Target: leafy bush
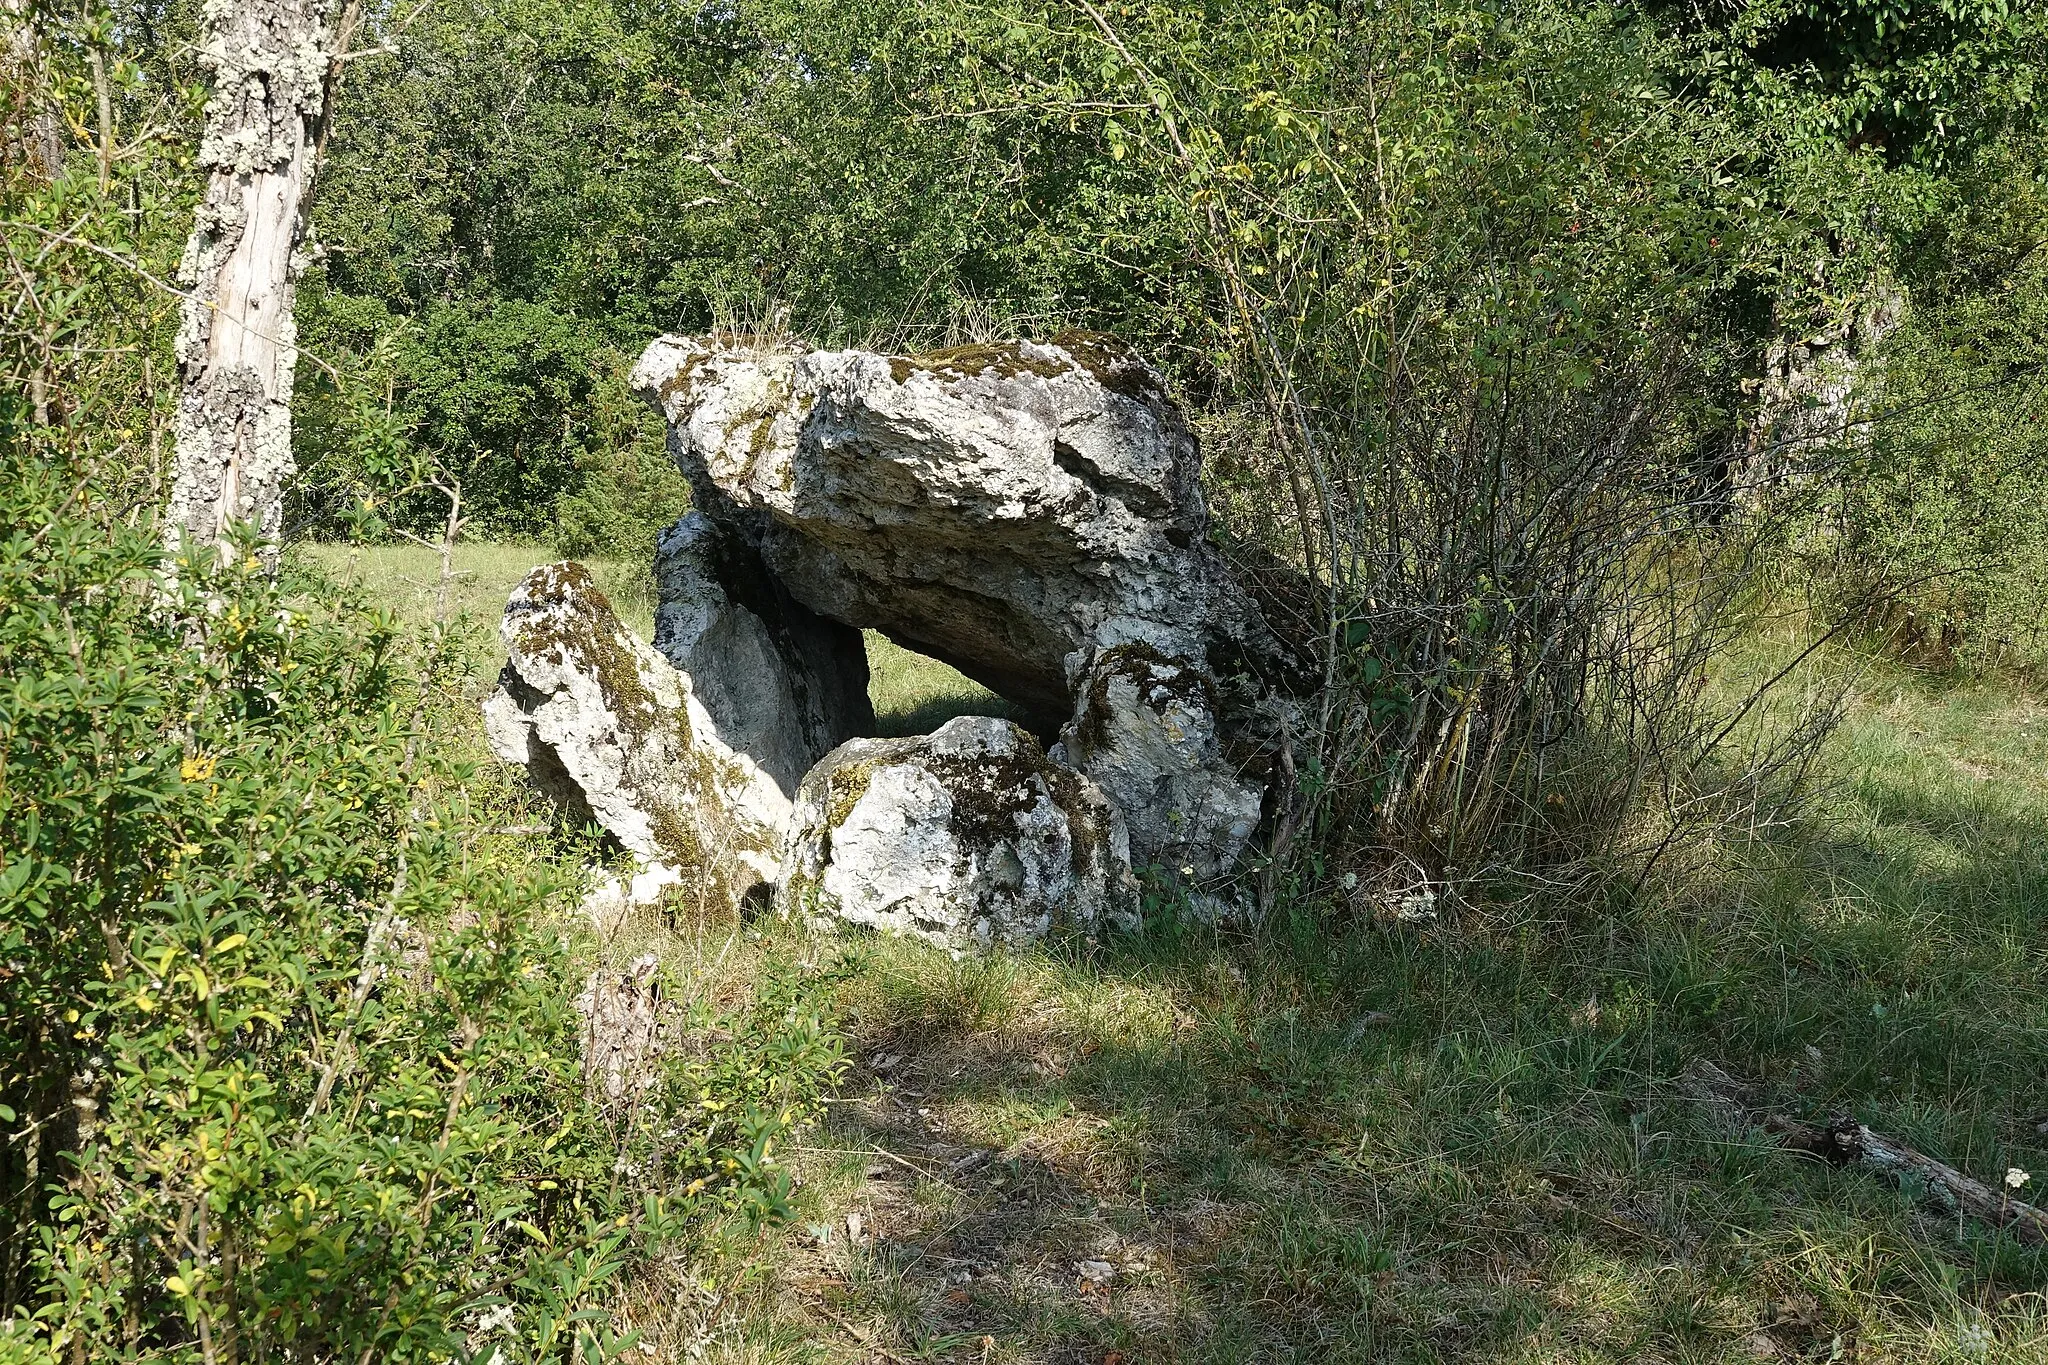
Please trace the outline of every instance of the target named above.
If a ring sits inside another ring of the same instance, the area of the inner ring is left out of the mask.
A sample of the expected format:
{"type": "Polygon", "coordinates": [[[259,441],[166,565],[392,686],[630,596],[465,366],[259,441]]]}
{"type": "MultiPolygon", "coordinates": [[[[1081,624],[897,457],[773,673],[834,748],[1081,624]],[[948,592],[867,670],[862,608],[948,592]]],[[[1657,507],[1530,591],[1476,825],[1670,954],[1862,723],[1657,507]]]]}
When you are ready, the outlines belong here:
{"type": "Polygon", "coordinates": [[[2048,208],[2048,140],[2011,138],[1955,186],[1954,201],[1906,257],[1918,301],[1879,352],[1860,403],[1871,420],[1854,434],[1846,470],[1808,547],[1838,602],[1883,642],[1914,657],[1947,665],[2040,668],[2048,664],[2048,374],[2048,262],[2039,247],[2039,221],[2048,208]]]}
{"type": "Polygon", "coordinates": [[[1208,486],[1226,534],[1271,589],[1269,609],[1323,662],[1323,686],[1296,733],[1304,877],[1348,887],[1382,874],[1393,898],[1422,882],[1474,883],[1531,873],[1548,888],[1639,877],[1669,846],[1799,761],[1783,750],[1743,756],[1738,783],[1714,771],[1727,719],[1705,687],[1707,666],[1742,624],[1737,608],[1767,528],[1719,515],[1713,467],[1734,433],[1746,337],[1733,303],[1784,246],[1717,168],[1739,151],[1728,126],[1668,92],[1622,10],[1548,3],[1385,4],[1356,19],[1282,4],[1203,9],[1166,0],[1101,11],[1011,0],[982,19],[955,19],[981,89],[952,91],[943,112],[1100,127],[1110,158],[1154,190],[1112,200],[1097,221],[1105,253],[1143,270],[1162,240],[1179,240],[1210,304],[1191,326],[1214,378],[1208,486]]]}
{"type": "MultiPolygon", "coordinates": [[[[659,425],[625,386],[629,358],[603,344],[594,327],[541,305],[504,300],[473,306],[434,304],[417,317],[324,287],[316,277],[302,299],[303,335],[311,356],[334,356],[336,361],[305,362],[294,447],[303,471],[293,522],[302,532],[331,532],[400,468],[423,462],[460,482],[472,534],[494,537],[559,539],[566,554],[647,547],[656,531],[687,509],[687,487],[666,454],[659,425]]],[[[384,512],[396,524],[415,531],[439,528],[447,507],[435,494],[424,493],[400,498],[384,512]]]]}
{"type": "Polygon", "coordinates": [[[632,358],[610,351],[599,356],[600,375],[587,419],[592,436],[577,458],[579,483],[559,497],[555,506],[554,542],[557,553],[569,557],[613,556],[640,559],[650,558],[656,535],[689,508],[689,487],[667,450],[664,424],[629,390],[626,380],[632,358]]]}
{"type": "Polygon", "coordinates": [[[545,911],[558,879],[479,840],[465,815],[470,773],[423,734],[422,719],[457,677],[448,636],[416,642],[326,585],[273,584],[246,553],[232,570],[195,555],[166,568],[152,532],[94,518],[93,472],[31,454],[10,428],[0,460],[0,651],[10,662],[0,693],[0,1191],[0,1359],[436,1359],[491,1341],[504,1361],[605,1357],[626,1338],[598,1309],[624,1264],[684,1228],[689,1214],[727,1206],[774,1218],[785,1205],[772,1145],[809,1116],[840,1055],[813,986],[801,981],[736,1020],[700,1019],[696,1039],[637,1121],[624,1124],[584,1094],[570,944],[545,911]]]}

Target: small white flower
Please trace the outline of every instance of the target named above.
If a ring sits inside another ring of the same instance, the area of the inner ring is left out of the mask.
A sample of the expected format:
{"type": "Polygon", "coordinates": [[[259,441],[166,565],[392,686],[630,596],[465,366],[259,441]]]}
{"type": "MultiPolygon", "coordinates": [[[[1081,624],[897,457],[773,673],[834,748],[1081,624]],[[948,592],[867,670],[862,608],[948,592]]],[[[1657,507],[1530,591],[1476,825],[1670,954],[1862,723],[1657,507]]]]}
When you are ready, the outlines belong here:
{"type": "Polygon", "coordinates": [[[1341,879],[1341,885],[1344,890],[1349,891],[1354,890],[1359,882],[1356,872],[1346,872],[1341,879]]]}
{"type": "Polygon", "coordinates": [[[1971,1359],[1986,1359],[1994,1342],[1994,1336],[1988,1324],[1980,1320],[1963,1324],[1957,1331],[1957,1346],[1964,1356],[1971,1359]]]}
{"type": "Polygon", "coordinates": [[[1192,865],[1185,865],[1180,869],[1183,876],[1192,878],[1195,874],[1195,870],[1192,865]]]}
{"type": "Polygon", "coordinates": [[[2016,1167],[2007,1169],[2004,1178],[2004,1182],[2009,1189],[2017,1190],[2029,1182],[2031,1177],[2028,1171],[2016,1167]]]}

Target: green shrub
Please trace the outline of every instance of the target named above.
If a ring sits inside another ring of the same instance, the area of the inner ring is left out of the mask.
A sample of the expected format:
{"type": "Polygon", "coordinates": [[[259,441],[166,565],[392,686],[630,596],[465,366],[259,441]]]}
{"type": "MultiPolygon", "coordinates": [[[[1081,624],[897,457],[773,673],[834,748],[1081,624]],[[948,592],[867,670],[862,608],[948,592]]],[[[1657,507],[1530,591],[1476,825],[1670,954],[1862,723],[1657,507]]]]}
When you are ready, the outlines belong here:
{"type": "Polygon", "coordinates": [[[1880,352],[1867,402],[1873,418],[1858,442],[1818,543],[1838,602],[1904,654],[1942,664],[2038,669],[2048,664],[2048,408],[2048,259],[2039,248],[2039,223],[2048,203],[2048,141],[2011,139],[1957,187],[1956,201],[1909,259],[1916,303],[1880,352]]]}
{"type": "Polygon", "coordinates": [[[614,351],[598,356],[601,377],[594,389],[587,421],[590,435],[586,448],[576,456],[578,484],[558,498],[555,508],[555,548],[563,556],[581,558],[611,556],[646,561],[659,532],[690,508],[689,487],[667,450],[664,423],[631,392],[626,381],[632,358],[614,351]]]}
{"type": "Polygon", "coordinates": [[[585,1096],[571,943],[546,912],[559,878],[490,844],[465,817],[471,774],[422,728],[458,675],[444,636],[420,643],[327,585],[308,593],[202,555],[179,559],[168,581],[151,531],[95,519],[92,472],[40,457],[0,428],[0,657],[0,1096],[0,1360],[442,1360],[491,1344],[503,1361],[606,1358],[629,1336],[600,1311],[630,1261],[719,1208],[775,1218],[787,1195],[772,1146],[811,1114],[841,1055],[813,984],[799,979],[731,1019],[702,1019],[647,1100],[624,1118],[585,1096]]]}
{"type": "MultiPolygon", "coordinates": [[[[292,494],[295,528],[318,535],[335,531],[367,497],[388,491],[393,472],[424,462],[462,481],[466,519],[473,535],[554,539],[563,554],[648,553],[654,534],[688,508],[688,487],[666,452],[662,425],[626,386],[632,357],[599,343],[595,327],[537,305],[502,300],[486,307],[437,307],[420,320],[394,312],[380,301],[341,294],[316,275],[309,282],[300,310],[309,353],[334,359],[302,363],[295,415],[295,452],[303,474],[292,494]]],[[[447,503],[432,491],[413,490],[379,506],[384,518],[414,532],[439,532],[447,503]]]]}

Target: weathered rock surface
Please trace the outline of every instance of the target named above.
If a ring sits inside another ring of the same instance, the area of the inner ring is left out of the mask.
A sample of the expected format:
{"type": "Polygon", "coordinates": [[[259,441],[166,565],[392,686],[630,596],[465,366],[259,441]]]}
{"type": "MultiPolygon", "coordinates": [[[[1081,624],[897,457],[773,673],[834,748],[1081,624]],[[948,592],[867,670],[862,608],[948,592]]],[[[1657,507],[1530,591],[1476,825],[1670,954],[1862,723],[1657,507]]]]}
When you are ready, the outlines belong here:
{"type": "Polygon", "coordinates": [[[835,746],[874,729],[864,645],[859,630],[819,616],[793,599],[740,536],[722,530],[701,512],[691,512],[664,531],[658,538],[654,572],[659,602],[655,615],[654,647],[688,677],[696,697],[713,719],[720,741],[757,764],[791,798],[806,771],[835,746]]]}
{"type": "MultiPolygon", "coordinates": [[[[1213,883],[1233,870],[1260,823],[1265,791],[1263,779],[1241,776],[1225,745],[1220,719],[1222,704],[1214,677],[1199,664],[1168,658],[1140,644],[1124,644],[1101,652],[1088,671],[1074,718],[1063,730],[1053,756],[1088,774],[1126,817],[1134,859],[1142,865],[1157,865],[1169,878],[1198,885],[1213,883]]],[[[1253,752],[1246,763],[1260,767],[1262,758],[1253,752]]]]}
{"type": "Polygon", "coordinates": [[[600,874],[579,905],[579,910],[599,934],[608,939],[620,932],[637,909],[660,906],[670,892],[686,883],[689,875],[684,869],[667,863],[642,863],[636,868],[616,874],[600,874]]]}
{"type": "Polygon", "coordinates": [[[777,855],[790,810],[788,798],[765,770],[724,741],[714,718],[694,694],[690,679],[626,628],[582,565],[568,562],[535,568],[511,595],[500,629],[509,660],[484,708],[488,738],[501,759],[524,765],[536,786],[563,806],[573,821],[595,820],[644,864],[696,870],[719,896],[735,904],[778,875],[777,855]]]}
{"type": "Polygon", "coordinates": [[[1048,758],[1032,736],[1006,720],[963,716],[920,738],[855,740],[837,749],[810,772],[799,790],[776,906],[814,921],[858,924],[918,936],[952,947],[1016,944],[1042,937],[1056,925],[1086,929],[1104,921],[1135,923],[1136,893],[1122,818],[1090,780],[1048,758]]]}
{"type": "Polygon", "coordinates": [[[512,598],[503,628],[511,662],[488,709],[493,745],[576,812],[595,818],[652,867],[704,866],[735,899],[776,877],[783,912],[915,934],[953,946],[1011,943],[1136,915],[1133,854],[1221,908],[1262,819],[1288,693],[1302,685],[1304,652],[1283,643],[1209,538],[1196,439],[1158,375],[1107,338],[1075,334],[1044,344],[971,347],[912,358],[666,337],[644,353],[634,383],[668,418],[671,450],[691,480],[697,509],[660,537],[655,649],[634,640],[574,564],[538,569],[512,598]],[[1061,732],[1053,755],[1009,721],[969,716],[916,740],[853,739],[872,726],[861,626],[951,663],[1032,714],[1040,733],[1061,732]]]}
{"type": "MultiPolygon", "coordinates": [[[[633,382],[668,418],[672,453],[691,480],[702,519],[812,613],[853,626],[875,627],[907,647],[947,661],[1029,712],[1040,734],[1061,727],[1070,764],[1097,781],[1127,819],[1135,858],[1207,884],[1235,869],[1258,826],[1286,693],[1304,682],[1303,652],[1281,641],[1209,538],[1196,438],[1157,374],[1111,339],[1074,333],[1051,342],[968,347],[916,358],[752,345],[730,340],[664,337],[647,348],[633,382]]],[[[789,673],[800,678],[819,656],[783,651],[789,673]]]]}
{"type": "Polygon", "coordinates": [[[748,346],[704,339],[666,336],[647,348],[634,372],[635,387],[667,416],[672,452],[697,491],[697,506],[759,547],[763,562],[810,610],[850,625],[877,628],[905,646],[936,657],[1055,723],[1073,713],[1083,667],[1096,651],[1131,642],[1205,666],[1218,677],[1275,670],[1285,657],[1208,537],[1196,439],[1159,376],[1108,338],[1075,334],[1044,344],[968,347],[917,358],[748,346]]]}

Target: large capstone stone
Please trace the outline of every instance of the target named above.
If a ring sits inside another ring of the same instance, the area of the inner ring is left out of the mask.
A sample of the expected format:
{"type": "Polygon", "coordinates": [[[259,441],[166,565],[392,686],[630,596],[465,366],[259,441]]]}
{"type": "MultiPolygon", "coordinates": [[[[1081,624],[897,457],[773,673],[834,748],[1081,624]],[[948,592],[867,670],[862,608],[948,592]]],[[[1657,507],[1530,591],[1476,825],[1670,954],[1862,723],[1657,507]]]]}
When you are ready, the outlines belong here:
{"type": "Polygon", "coordinates": [[[573,823],[596,822],[649,868],[694,870],[715,897],[737,904],[775,881],[791,804],[778,784],[760,765],[722,740],[716,721],[694,694],[689,678],[626,628],[582,564],[567,562],[535,568],[513,592],[500,627],[508,661],[484,709],[488,739],[501,759],[524,766],[536,787],[559,803],[573,823]]]}
{"type": "MultiPolygon", "coordinates": [[[[699,521],[692,545],[716,538],[720,563],[747,565],[696,575],[728,584],[763,577],[815,618],[879,630],[906,647],[948,662],[1023,709],[1038,734],[1060,733],[1070,766],[1096,781],[1128,820],[1134,857],[1207,890],[1236,874],[1260,824],[1293,696],[1314,684],[1308,650],[1272,630],[1256,599],[1209,540],[1196,438],[1159,375],[1108,337],[1072,333],[1049,342],[966,347],[917,357],[824,351],[726,338],[662,337],[642,355],[633,383],[667,418],[671,451],[692,484],[699,521]]],[[[830,649],[781,649],[782,675],[815,692],[827,687],[830,649]]],[[[775,725],[807,753],[825,726],[775,725]]],[[[669,651],[695,677],[700,667],[669,651]]]]}
{"type": "Polygon", "coordinates": [[[855,740],[837,749],[810,772],[799,791],[776,904],[781,911],[818,923],[852,924],[922,937],[949,947],[1013,945],[1039,939],[1057,926],[1087,930],[1105,922],[1135,924],[1137,901],[1122,818],[1090,780],[1047,757],[1033,737],[1007,720],[961,716],[924,738],[855,740]]]}
{"type": "Polygon", "coordinates": [[[1209,538],[1196,438],[1157,374],[1109,338],[1074,333],[1051,342],[967,347],[920,357],[762,347],[718,339],[663,337],[648,348],[634,371],[634,386],[666,415],[672,451],[696,490],[697,507],[748,540],[794,597],[820,616],[881,631],[904,646],[943,660],[1056,726],[1073,713],[1084,667],[1097,651],[1135,642],[1224,676],[1278,672],[1288,661],[1209,538]]]}
{"type": "Polygon", "coordinates": [[[859,630],[817,615],[793,599],[742,537],[722,529],[702,512],[691,512],[659,535],[654,570],[658,595],[653,646],[689,679],[694,695],[711,716],[721,742],[756,763],[789,798],[812,765],[845,740],[874,731],[865,648],[859,630]]]}

